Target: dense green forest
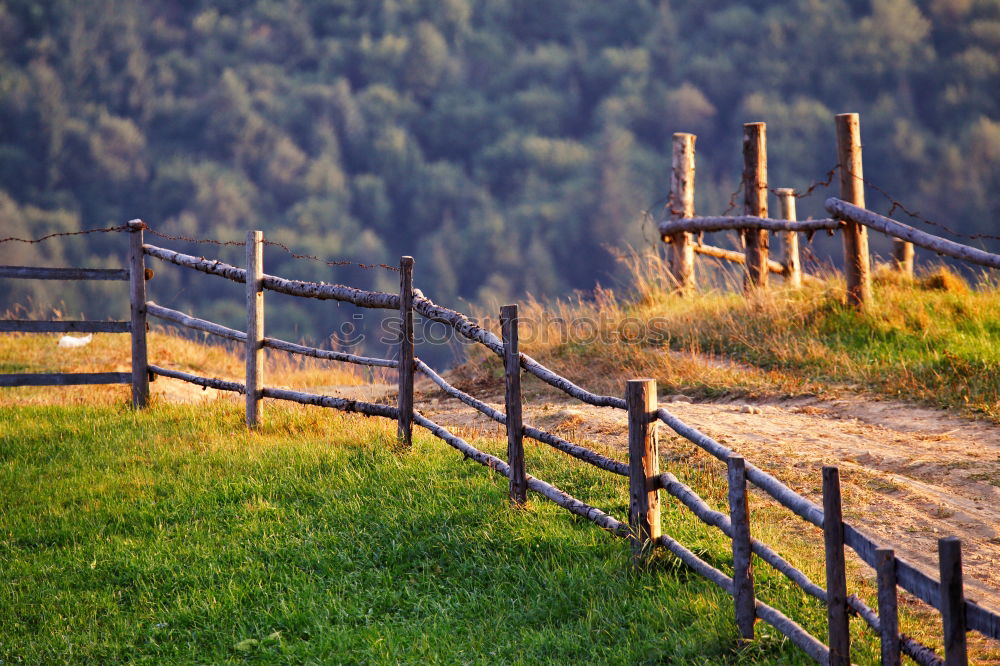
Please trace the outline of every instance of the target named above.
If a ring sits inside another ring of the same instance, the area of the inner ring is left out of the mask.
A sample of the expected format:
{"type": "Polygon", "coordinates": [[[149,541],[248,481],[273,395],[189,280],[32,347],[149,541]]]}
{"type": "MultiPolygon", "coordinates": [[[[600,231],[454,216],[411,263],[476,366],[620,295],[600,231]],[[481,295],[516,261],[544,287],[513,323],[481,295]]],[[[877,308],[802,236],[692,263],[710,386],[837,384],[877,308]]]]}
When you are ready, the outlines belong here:
{"type": "MultiPolygon", "coordinates": [[[[803,188],[834,166],[834,113],[861,112],[866,175],[923,214],[966,232],[1000,230],[1000,0],[753,0],[712,2],[539,0],[0,0],[0,234],[31,237],[140,219],[166,233],[234,240],[253,227],[297,250],[333,259],[395,263],[402,253],[417,257],[417,285],[441,304],[507,302],[527,294],[557,295],[615,280],[611,248],[656,242],[646,211],[658,214],[667,190],[672,132],[698,133],[697,209],[720,214],[739,180],[741,123],[768,121],[771,185],[803,188]]],[[[158,301],[233,325],[240,321],[240,291],[163,266],[149,288],[158,301]]],[[[0,263],[118,265],[124,253],[125,238],[99,234],[32,245],[0,244],[0,263]]],[[[31,298],[37,306],[60,300],[69,314],[123,314],[106,286],[6,283],[0,309],[31,298]]],[[[265,257],[268,273],[396,290],[397,275],[383,270],[355,270],[297,261],[272,248],[265,257]]],[[[269,325],[275,333],[322,338],[338,325],[336,306],[311,307],[275,298],[269,325]]],[[[239,250],[165,242],[168,246],[239,261],[239,250]]],[[[822,193],[800,203],[800,216],[821,214],[822,193]]],[[[871,192],[871,208],[888,208],[871,192]]]]}

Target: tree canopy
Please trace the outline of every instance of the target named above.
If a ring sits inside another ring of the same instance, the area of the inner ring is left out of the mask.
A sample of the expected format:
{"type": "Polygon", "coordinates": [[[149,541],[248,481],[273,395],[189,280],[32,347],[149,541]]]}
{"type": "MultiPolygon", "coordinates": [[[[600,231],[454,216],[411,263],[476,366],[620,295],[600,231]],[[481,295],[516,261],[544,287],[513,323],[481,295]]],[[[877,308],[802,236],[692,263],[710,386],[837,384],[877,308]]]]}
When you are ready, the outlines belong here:
{"type": "MultiPolygon", "coordinates": [[[[994,231],[1000,186],[1000,0],[799,0],[685,3],[656,0],[575,3],[568,0],[164,0],[146,3],[123,0],[0,0],[0,223],[6,235],[29,236],[113,224],[138,216],[161,232],[231,240],[254,228],[301,251],[333,259],[394,263],[402,253],[417,257],[417,285],[438,301],[510,302],[528,293],[553,296],[608,280],[616,269],[610,248],[655,241],[644,211],[659,215],[669,183],[671,133],[698,133],[697,210],[719,214],[739,180],[741,123],[768,121],[771,184],[804,188],[835,164],[833,115],[845,111],[861,112],[866,175],[925,215],[966,232],[994,231]]],[[[117,265],[126,245],[102,234],[30,246],[0,245],[3,263],[117,265]]],[[[154,289],[173,294],[173,304],[233,324],[240,309],[176,271],[165,271],[154,289]]],[[[268,272],[395,290],[394,274],[306,264],[269,251],[268,272]]],[[[274,327],[288,334],[326,334],[297,328],[310,318],[293,302],[280,302],[274,327]]],[[[70,285],[60,295],[69,310],[102,315],[84,285],[70,285]]],[[[4,292],[2,308],[41,292],[26,283],[4,292]]],[[[820,215],[819,201],[803,201],[801,213],[820,215]]],[[[321,322],[327,331],[338,321],[332,313],[321,322]]],[[[237,261],[239,254],[223,247],[222,257],[237,261]]]]}

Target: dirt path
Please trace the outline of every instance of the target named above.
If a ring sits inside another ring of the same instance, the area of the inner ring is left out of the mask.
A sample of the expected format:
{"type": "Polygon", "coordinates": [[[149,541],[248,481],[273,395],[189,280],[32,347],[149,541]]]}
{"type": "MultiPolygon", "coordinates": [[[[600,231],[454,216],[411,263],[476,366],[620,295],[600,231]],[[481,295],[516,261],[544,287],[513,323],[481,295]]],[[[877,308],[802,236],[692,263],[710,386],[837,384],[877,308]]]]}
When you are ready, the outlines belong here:
{"type": "MultiPolygon", "coordinates": [[[[798,399],[760,404],[734,403],[692,403],[682,396],[671,396],[666,406],[680,418],[742,454],[751,461],[817,502],[821,499],[821,466],[831,464],[840,465],[846,517],[914,564],[937,577],[937,538],[951,534],[963,540],[963,564],[966,575],[966,596],[994,609],[1000,609],[1000,427],[951,415],[943,411],[857,396],[838,400],[798,399]]],[[[573,437],[626,445],[627,427],[624,412],[572,402],[531,400],[525,404],[525,422],[573,437]]],[[[456,401],[429,390],[421,402],[430,417],[446,425],[496,432],[497,426],[456,401]]],[[[502,395],[491,395],[487,401],[502,408],[502,395]]],[[[672,434],[662,425],[662,435],[672,434]]]]}

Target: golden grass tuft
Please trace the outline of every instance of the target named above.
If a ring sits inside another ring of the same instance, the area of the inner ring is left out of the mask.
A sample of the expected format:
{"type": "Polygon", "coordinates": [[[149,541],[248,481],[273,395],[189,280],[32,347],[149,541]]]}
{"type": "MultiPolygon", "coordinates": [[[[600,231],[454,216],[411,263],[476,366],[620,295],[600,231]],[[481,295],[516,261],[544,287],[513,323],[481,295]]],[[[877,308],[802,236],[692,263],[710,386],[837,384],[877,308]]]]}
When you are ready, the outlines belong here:
{"type": "Polygon", "coordinates": [[[945,266],[939,266],[930,272],[919,278],[918,283],[921,289],[942,291],[959,294],[966,294],[970,292],[970,288],[967,282],[959,275],[945,266]]]}

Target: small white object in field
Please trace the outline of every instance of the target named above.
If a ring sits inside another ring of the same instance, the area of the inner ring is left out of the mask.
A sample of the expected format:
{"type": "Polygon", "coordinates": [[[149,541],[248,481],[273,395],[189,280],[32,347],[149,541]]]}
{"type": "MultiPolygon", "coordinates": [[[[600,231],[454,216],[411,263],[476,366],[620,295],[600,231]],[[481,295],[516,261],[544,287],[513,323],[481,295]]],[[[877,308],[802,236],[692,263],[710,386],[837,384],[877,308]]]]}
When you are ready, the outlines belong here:
{"type": "Polygon", "coordinates": [[[747,414],[762,414],[763,410],[759,407],[754,406],[750,405],[743,405],[740,411],[747,414]]]}
{"type": "Polygon", "coordinates": [[[61,348],[79,348],[88,345],[92,340],[93,334],[89,334],[83,337],[76,337],[68,335],[62,336],[59,340],[57,346],[61,348]]]}

